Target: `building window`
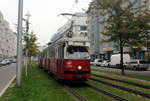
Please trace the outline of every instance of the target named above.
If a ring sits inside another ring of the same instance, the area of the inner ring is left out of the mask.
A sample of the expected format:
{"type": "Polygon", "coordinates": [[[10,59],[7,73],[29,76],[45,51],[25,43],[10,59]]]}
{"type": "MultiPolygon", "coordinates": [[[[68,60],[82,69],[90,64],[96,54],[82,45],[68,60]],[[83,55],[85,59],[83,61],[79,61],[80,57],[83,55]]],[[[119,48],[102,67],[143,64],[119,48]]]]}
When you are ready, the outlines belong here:
{"type": "Polygon", "coordinates": [[[86,31],[87,30],[87,26],[80,26],[80,30],[82,31],[86,31]]]}

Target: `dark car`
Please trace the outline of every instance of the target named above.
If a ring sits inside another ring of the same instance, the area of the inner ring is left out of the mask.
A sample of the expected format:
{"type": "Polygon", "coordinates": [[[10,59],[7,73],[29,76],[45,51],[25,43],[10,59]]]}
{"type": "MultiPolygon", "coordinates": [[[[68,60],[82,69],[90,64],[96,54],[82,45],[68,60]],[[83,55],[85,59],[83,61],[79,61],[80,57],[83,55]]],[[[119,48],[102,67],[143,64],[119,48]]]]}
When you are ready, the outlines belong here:
{"type": "Polygon", "coordinates": [[[0,60],[0,66],[2,66],[3,65],[2,60],[1,58],[0,60]]]}
{"type": "Polygon", "coordinates": [[[131,60],[131,61],[126,63],[125,66],[126,69],[135,70],[147,70],[149,67],[149,65],[147,61],[141,60],[131,60]]]}

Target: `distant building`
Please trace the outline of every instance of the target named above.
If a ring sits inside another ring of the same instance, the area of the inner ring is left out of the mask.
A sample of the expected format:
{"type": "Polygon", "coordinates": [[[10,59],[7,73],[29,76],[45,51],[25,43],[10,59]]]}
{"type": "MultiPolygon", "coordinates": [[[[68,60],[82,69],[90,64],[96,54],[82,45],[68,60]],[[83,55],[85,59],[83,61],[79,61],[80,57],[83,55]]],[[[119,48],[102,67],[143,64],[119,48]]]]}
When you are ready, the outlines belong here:
{"type": "Polygon", "coordinates": [[[69,19],[67,23],[65,23],[62,27],[58,29],[57,33],[55,34],[54,35],[52,38],[51,42],[55,42],[57,40],[61,39],[62,37],[65,38],[70,37],[71,40],[76,39],[86,40],[89,41],[89,36],[87,32],[87,14],[83,13],[76,13],[74,14],[73,14],[71,19],[69,19]]]}
{"type": "Polygon", "coordinates": [[[16,33],[15,33],[10,29],[9,24],[4,18],[1,12],[0,13],[0,59],[2,57],[6,58],[4,57],[12,57],[16,56],[17,46],[16,48],[17,44],[17,37],[16,33]]]}
{"type": "Polygon", "coordinates": [[[95,9],[92,7],[93,5],[96,6],[98,5],[96,0],[93,0],[91,3],[87,13],[88,13],[88,33],[90,36],[90,48],[91,58],[98,58],[105,59],[103,58],[107,59],[106,58],[108,59],[113,52],[118,52],[118,47],[116,47],[117,45],[112,42],[106,43],[105,43],[101,41],[107,37],[103,35],[102,34],[103,30],[104,32],[104,23],[101,23],[107,16],[98,15],[100,11],[100,10],[95,9]]]}
{"type": "MultiPolygon", "coordinates": [[[[87,20],[88,24],[88,33],[90,36],[90,46],[91,52],[90,50],[91,56],[94,60],[94,58],[109,59],[111,54],[118,53],[119,51],[119,45],[116,43],[112,42],[104,43],[103,40],[106,39],[106,35],[105,37],[102,33],[104,30],[105,23],[100,23],[102,22],[107,18],[107,14],[106,16],[100,15],[99,11],[100,12],[102,11],[93,8],[92,6],[95,5],[93,6],[98,6],[97,0],[92,0],[92,1],[87,12],[88,16],[87,20]]],[[[139,7],[144,4],[145,1],[146,1],[147,5],[145,8],[145,9],[149,9],[150,11],[150,0],[142,0],[138,0],[138,2],[133,6],[135,7],[139,7]]],[[[146,48],[143,47],[143,48],[139,50],[141,51],[138,50],[140,49],[134,49],[136,50],[140,51],[138,52],[136,52],[137,58],[139,58],[144,59],[145,57],[145,50],[142,50],[146,48]]],[[[125,47],[124,50],[124,52],[129,52],[130,50],[130,48],[129,47],[125,47]]],[[[130,0],[132,1],[134,0],[130,0]]]]}

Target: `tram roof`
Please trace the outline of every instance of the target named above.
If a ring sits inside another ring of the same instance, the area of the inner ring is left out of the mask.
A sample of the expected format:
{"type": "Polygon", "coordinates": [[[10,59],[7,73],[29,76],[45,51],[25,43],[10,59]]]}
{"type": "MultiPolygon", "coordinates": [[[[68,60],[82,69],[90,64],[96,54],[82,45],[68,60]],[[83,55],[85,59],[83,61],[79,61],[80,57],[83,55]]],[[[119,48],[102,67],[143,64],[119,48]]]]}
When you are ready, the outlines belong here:
{"type": "Polygon", "coordinates": [[[57,40],[53,41],[51,41],[51,44],[56,44],[62,42],[91,42],[87,39],[82,37],[76,37],[70,38],[64,37],[66,38],[61,38],[57,40]]]}

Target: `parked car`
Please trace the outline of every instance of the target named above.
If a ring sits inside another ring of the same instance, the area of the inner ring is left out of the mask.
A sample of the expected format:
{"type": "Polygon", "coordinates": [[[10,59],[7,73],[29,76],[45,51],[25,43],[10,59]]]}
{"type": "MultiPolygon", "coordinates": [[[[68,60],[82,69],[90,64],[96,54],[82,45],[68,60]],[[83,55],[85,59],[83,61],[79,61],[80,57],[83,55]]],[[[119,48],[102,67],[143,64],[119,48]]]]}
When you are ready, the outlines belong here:
{"type": "Polygon", "coordinates": [[[4,65],[2,63],[2,59],[0,59],[0,66],[4,65]]]}
{"type": "Polygon", "coordinates": [[[1,61],[1,65],[6,65],[12,63],[8,60],[10,59],[4,59],[1,61]]]}
{"type": "Polygon", "coordinates": [[[7,65],[8,63],[8,62],[5,58],[3,61],[2,59],[1,65],[7,65]]]}
{"type": "Polygon", "coordinates": [[[102,61],[101,66],[105,67],[109,65],[109,60],[103,60],[103,63],[102,61]]]}
{"type": "MultiPolygon", "coordinates": [[[[121,58],[120,60],[120,54],[115,54],[111,55],[110,61],[108,65],[110,66],[108,67],[119,68],[120,66],[120,62],[121,58]]],[[[123,61],[124,65],[125,63],[130,61],[130,57],[129,54],[123,54],[123,61]]]]}
{"type": "Polygon", "coordinates": [[[126,69],[137,70],[146,70],[150,67],[149,66],[148,62],[141,60],[131,60],[131,61],[126,63],[125,66],[126,69]]]}
{"type": "Polygon", "coordinates": [[[16,59],[15,58],[11,58],[8,60],[12,63],[16,63],[16,59]]]}
{"type": "Polygon", "coordinates": [[[96,66],[101,66],[101,65],[103,62],[103,60],[101,59],[95,59],[93,63],[92,64],[96,66]]]}
{"type": "Polygon", "coordinates": [[[16,63],[17,62],[15,58],[14,60],[13,58],[12,63],[16,63]]]}

